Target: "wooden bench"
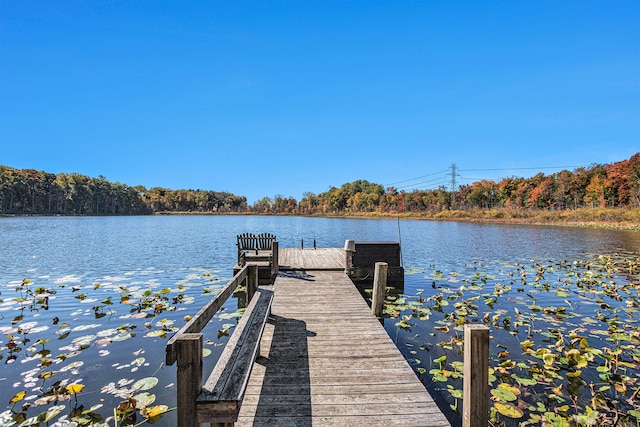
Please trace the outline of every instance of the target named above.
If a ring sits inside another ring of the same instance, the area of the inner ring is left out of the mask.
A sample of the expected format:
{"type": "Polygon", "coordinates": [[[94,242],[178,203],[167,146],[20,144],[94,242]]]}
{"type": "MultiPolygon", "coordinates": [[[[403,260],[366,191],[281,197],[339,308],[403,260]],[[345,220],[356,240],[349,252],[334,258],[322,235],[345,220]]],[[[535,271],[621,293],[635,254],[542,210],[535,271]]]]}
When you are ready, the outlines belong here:
{"type": "MultiPolygon", "coordinates": [[[[262,233],[258,235],[251,233],[244,233],[237,236],[238,260],[238,264],[241,266],[245,264],[245,258],[248,252],[255,252],[255,256],[259,256],[260,251],[267,251],[272,252],[273,244],[276,240],[276,236],[269,233],[262,233]]],[[[270,261],[270,254],[266,255],[267,261],[270,261]]]]}
{"type": "Polygon", "coordinates": [[[270,310],[273,298],[273,291],[267,287],[260,287],[256,292],[225,348],[215,367],[206,382],[197,400],[198,423],[236,423],[248,381],[254,363],[259,353],[259,345],[270,310]]]}
{"type": "Polygon", "coordinates": [[[211,300],[186,324],[168,341],[166,348],[166,364],[171,365],[177,361],[177,376],[176,387],[177,395],[178,427],[196,427],[201,422],[224,423],[234,423],[237,419],[249,376],[259,351],[259,345],[270,310],[273,297],[273,286],[257,287],[257,265],[246,265],[230,280],[223,290],[211,300]],[[233,332],[217,364],[203,387],[202,362],[203,338],[202,330],[238,286],[243,282],[246,284],[247,298],[250,302],[233,332]]]}

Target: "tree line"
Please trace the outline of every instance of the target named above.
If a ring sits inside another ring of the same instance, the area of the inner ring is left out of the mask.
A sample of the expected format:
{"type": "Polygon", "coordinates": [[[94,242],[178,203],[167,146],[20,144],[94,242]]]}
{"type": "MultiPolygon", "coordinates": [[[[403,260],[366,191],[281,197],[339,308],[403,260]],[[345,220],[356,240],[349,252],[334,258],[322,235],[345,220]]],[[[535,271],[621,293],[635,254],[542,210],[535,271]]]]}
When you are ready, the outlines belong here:
{"type": "Polygon", "coordinates": [[[443,186],[437,189],[425,190],[403,191],[362,180],[344,184],[340,188],[330,187],[328,191],[318,194],[306,193],[293,209],[294,204],[278,196],[273,200],[265,198],[258,202],[260,212],[281,213],[293,213],[307,215],[375,212],[392,214],[406,212],[419,212],[437,213],[445,210],[510,209],[547,210],[551,211],[589,207],[610,207],[631,208],[640,207],[640,152],[626,160],[609,164],[596,164],[571,171],[565,170],[548,175],[541,173],[529,178],[509,177],[496,182],[491,180],[481,180],[468,185],[460,185],[455,192],[443,186]]]}
{"type": "Polygon", "coordinates": [[[168,212],[197,212],[311,215],[377,212],[385,214],[408,212],[423,212],[436,213],[444,210],[505,209],[553,210],[576,209],[586,207],[618,207],[625,208],[640,207],[640,152],[629,159],[609,164],[596,164],[571,171],[565,170],[548,175],[541,173],[529,178],[509,177],[499,181],[483,180],[460,186],[453,192],[444,187],[428,190],[403,191],[362,180],[343,184],[340,188],[332,187],[320,194],[306,192],[300,202],[294,198],[277,195],[273,198],[265,197],[249,206],[246,197],[230,193],[204,190],[174,190],[156,187],[148,189],[142,186],[132,186],[107,181],[105,177],[93,178],[78,174],[53,174],[31,169],[16,169],[0,165],[0,214],[89,215],[132,215],[168,212]]]}
{"type": "Polygon", "coordinates": [[[156,187],[147,190],[144,186],[132,186],[108,181],[102,176],[95,178],[75,173],[71,174],[62,173],[56,174],[30,169],[16,169],[0,165],[0,214],[76,215],[141,215],[164,212],[246,212],[248,208],[246,197],[237,196],[230,193],[200,190],[174,190],[156,187]]]}

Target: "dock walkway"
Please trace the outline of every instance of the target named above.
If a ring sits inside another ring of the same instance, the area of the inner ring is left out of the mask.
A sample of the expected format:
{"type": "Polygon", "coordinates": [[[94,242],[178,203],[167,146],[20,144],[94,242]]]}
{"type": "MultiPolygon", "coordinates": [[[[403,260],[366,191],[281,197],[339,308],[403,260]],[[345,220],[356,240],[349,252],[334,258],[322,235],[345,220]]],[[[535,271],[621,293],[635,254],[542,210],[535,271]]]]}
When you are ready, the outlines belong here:
{"type": "Polygon", "coordinates": [[[293,270],[306,270],[325,271],[329,270],[336,271],[344,271],[345,267],[345,253],[344,249],[338,248],[299,249],[299,248],[279,248],[279,269],[284,271],[293,270]]]}
{"type": "Polygon", "coordinates": [[[344,251],[340,249],[283,249],[279,250],[280,270],[274,284],[274,297],[269,318],[260,343],[260,354],[253,367],[236,425],[271,426],[445,426],[450,425],[380,323],[370,312],[369,307],[344,271],[344,251]]]}

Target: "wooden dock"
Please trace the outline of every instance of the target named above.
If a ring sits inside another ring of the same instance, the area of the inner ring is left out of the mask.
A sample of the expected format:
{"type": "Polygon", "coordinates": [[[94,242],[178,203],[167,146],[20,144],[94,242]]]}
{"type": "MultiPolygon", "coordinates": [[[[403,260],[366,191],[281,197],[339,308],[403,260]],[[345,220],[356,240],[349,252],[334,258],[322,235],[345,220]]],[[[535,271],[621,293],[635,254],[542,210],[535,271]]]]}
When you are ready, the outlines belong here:
{"type": "Polygon", "coordinates": [[[335,248],[302,249],[294,248],[279,248],[279,255],[278,257],[280,270],[290,270],[345,271],[345,249],[335,248]]]}
{"type": "Polygon", "coordinates": [[[274,284],[274,295],[271,311],[260,344],[260,355],[254,364],[236,425],[273,426],[444,426],[450,425],[404,358],[344,271],[345,257],[343,249],[281,249],[279,250],[280,270],[274,284]]]}
{"type": "MultiPolygon", "coordinates": [[[[230,282],[167,342],[166,362],[169,366],[177,361],[178,427],[194,427],[202,423],[230,426],[405,426],[440,427],[451,426],[402,355],[349,277],[353,269],[351,248],[309,249],[279,248],[274,235],[271,254],[253,247],[254,235],[241,235],[249,249],[239,247],[239,264],[230,282]],[[203,336],[202,329],[222,306],[228,297],[244,282],[249,303],[215,367],[203,386],[202,357],[203,336]],[[275,279],[268,285],[260,286],[259,269],[267,269],[275,279]]],[[[376,264],[374,300],[384,293],[387,263],[376,264]],[[378,274],[378,264],[385,273],[378,274]]],[[[479,377],[479,389],[486,388],[487,380],[469,373],[468,378],[479,377]]],[[[481,419],[471,426],[486,426],[486,419],[481,419]]],[[[489,370],[484,364],[480,369],[486,374],[489,370]]],[[[489,411],[483,406],[480,412],[485,414],[489,411]]]]}

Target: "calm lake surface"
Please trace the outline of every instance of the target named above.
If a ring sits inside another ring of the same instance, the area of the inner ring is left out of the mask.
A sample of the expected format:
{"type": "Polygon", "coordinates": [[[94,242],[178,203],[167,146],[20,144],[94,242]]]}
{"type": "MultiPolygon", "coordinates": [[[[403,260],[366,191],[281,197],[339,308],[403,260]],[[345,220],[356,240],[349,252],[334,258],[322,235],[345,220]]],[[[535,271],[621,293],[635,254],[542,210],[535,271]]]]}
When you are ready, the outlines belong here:
{"type": "MultiPolygon", "coordinates": [[[[164,366],[165,341],[184,323],[184,316],[195,314],[230,278],[236,259],[236,235],[246,232],[277,234],[281,247],[299,247],[302,238],[308,248],[316,238],[318,247],[343,247],[345,239],[360,241],[401,241],[403,262],[407,271],[404,294],[432,296],[438,277],[469,277],[478,264],[497,274],[504,266],[529,265],[534,261],[586,260],[599,255],[625,254],[636,257],[640,250],[640,232],[535,226],[473,224],[449,222],[238,216],[146,216],[142,217],[72,217],[0,218],[0,405],[0,413],[13,408],[16,413],[26,401],[32,405],[23,412],[28,419],[57,404],[63,421],[77,415],[73,407],[95,408],[81,417],[95,421],[106,420],[132,389],[132,383],[145,378],[158,379],[150,388],[138,388],[156,396],[154,405],[175,406],[175,366],[164,366]],[[76,403],[72,395],[58,401],[46,397],[68,384],[84,384],[76,403]],[[6,403],[22,391],[27,392],[15,405],[6,403]]],[[[434,325],[424,321],[406,329],[396,326],[397,319],[385,319],[385,327],[412,366],[429,369],[442,353],[430,335],[434,325]]],[[[205,373],[210,372],[227,338],[217,331],[231,330],[236,321],[238,301],[232,298],[205,331],[205,347],[210,353],[205,359],[205,373]]],[[[450,394],[428,383],[433,395],[444,407],[451,403],[450,394]]],[[[175,411],[165,414],[157,425],[175,425],[175,411]]],[[[447,281],[449,287],[460,285],[453,281],[447,281]]],[[[428,384],[426,373],[420,377],[428,384]]]]}

